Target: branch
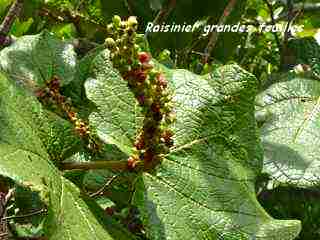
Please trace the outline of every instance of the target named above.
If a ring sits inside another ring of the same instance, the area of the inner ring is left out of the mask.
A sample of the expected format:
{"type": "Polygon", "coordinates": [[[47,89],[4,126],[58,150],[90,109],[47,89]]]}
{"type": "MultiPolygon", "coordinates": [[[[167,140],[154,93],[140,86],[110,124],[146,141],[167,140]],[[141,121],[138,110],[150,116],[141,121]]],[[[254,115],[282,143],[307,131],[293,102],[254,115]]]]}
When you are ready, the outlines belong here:
{"type": "Polygon", "coordinates": [[[132,9],[134,9],[133,5],[134,7],[133,0],[127,0],[127,2],[129,14],[133,16],[134,14],[134,10],[132,9]]]}
{"type": "Polygon", "coordinates": [[[80,170],[84,170],[103,169],[107,169],[115,171],[125,171],[129,170],[128,165],[128,161],[126,160],[122,160],[120,161],[101,161],[81,162],[67,162],[61,163],[60,168],[62,170],[76,170],[74,169],[80,170]]]}
{"type": "Polygon", "coordinates": [[[284,38],[282,48],[281,54],[280,59],[281,57],[280,65],[280,69],[284,71],[284,67],[286,67],[287,61],[287,56],[290,55],[288,47],[288,43],[291,32],[290,31],[290,26],[294,21],[301,11],[297,12],[294,12],[294,9],[293,5],[292,0],[288,0],[287,5],[288,9],[287,18],[287,22],[284,34],[284,38]]]}
{"type": "MultiPolygon", "coordinates": [[[[299,3],[295,4],[291,4],[292,6],[292,12],[297,12],[301,11],[306,12],[315,12],[320,11],[320,3],[299,3]]],[[[286,17],[288,13],[284,12],[278,17],[280,18],[284,18],[286,17]]]]}
{"type": "MultiPolygon", "coordinates": [[[[306,13],[309,12],[311,13],[314,12],[320,11],[320,3],[296,3],[298,4],[293,4],[292,12],[295,14],[302,12],[306,13]]],[[[282,13],[275,19],[276,22],[280,22],[281,21],[286,20],[289,13],[287,11],[282,13]]],[[[303,16],[302,14],[301,16],[303,16]]]]}
{"type": "Polygon", "coordinates": [[[290,32],[289,30],[291,22],[293,18],[293,7],[292,0],[288,0],[287,5],[288,10],[287,17],[287,21],[286,28],[284,34],[284,39],[283,44],[284,48],[286,48],[288,41],[288,40],[290,36],[290,32]]]}
{"type": "Polygon", "coordinates": [[[176,0],[170,0],[167,6],[163,7],[159,12],[155,19],[154,18],[154,23],[156,24],[162,22],[167,18],[171,11],[175,8],[176,4],[176,0]]]}
{"type": "MultiPolygon", "coordinates": [[[[155,18],[153,22],[154,25],[158,24],[164,21],[175,7],[176,7],[176,0],[170,0],[168,4],[163,7],[159,12],[155,18]]],[[[146,32],[144,37],[146,38],[150,32],[146,32]]]]}
{"type": "Polygon", "coordinates": [[[47,212],[47,210],[45,209],[41,209],[36,211],[35,211],[27,214],[14,216],[3,217],[2,220],[16,219],[21,218],[25,218],[30,217],[35,215],[44,214],[42,213],[46,214],[47,212]]]}
{"type": "Polygon", "coordinates": [[[80,23],[82,21],[86,22],[88,24],[92,24],[97,31],[107,34],[106,27],[86,17],[79,14],[72,14],[71,12],[67,11],[62,11],[55,9],[50,8],[50,7],[46,5],[40,9],[39,15],[46,17],[60,23],[73,23],[78,33],[81,34],[81,30],[80,23]]]}
{"type": "MultiPolygon", "coordinates": [[[[204,51],[203,64],[207,63],[209,58],[210,54],[214,48],[218,39],[219,34],[216,30],[216,32],[211,32],[209,36],[210,36],[209,42],[208,42],[207,46],[204,51]]],[[[234,8],[237,2],[237,0],[230,0],[228,4],[224,10],[223,14],[220,18],[218,24],[219,25],[224,25],[228,17],[234,8]]]]}
{"type": "Polygon", "coordinates": [[[8,222],[5,220],[7,217],[7,205],[10,199],[13,197],[14,193],[14,189],[9,189],[7,193],[5,195],[2,193],[1,192],[0,201],[0,239],[3,240],[7,240],[12,235],[8,226],[8,222]]]}
{"type": "Polygon", "coordinates": [[[0,26],[0,46],[1,46],[5,47],[10,45],[13,41],[13,38],[9,36],[7,36],[16,18],[20,13],[22,9],[23,5],[23,0],[16,0],[11,6],[7,14],[4,18],[0,26]]]}
{"type": "Polygon", "coordinates": [[[4,205],[6,206],[10,199],[14,196],[15,192],[15,190],[13,189],[9,189],[9,190],[5,197],[4,205]]]}
{"type": "Polygon", "coordinates": [[[119,175],[114,175],[113,177],[108,180],[102,188],[100,188],[97,192],[90,194],[90,197],[95,197],[100,195],[103,194],[103,193],[114,181],[118,176],[119,175]]]}
{"type": "Polygon", "coordinates": [[[23,5],[23,0],[16,0],[12,5],[9,10],[2,23],[0,26],[0,35],[6,36],[9,32],[16,18],[20,13],[22,9],[23,5]]]}
{"type": "Polygon", "coordinates": [[[298,3],[294,5],[293,6],[293,10],[295,11],[300,10],[312,12],[310,11],[319,11],[320,9],[320,3],[298,3]]]}
{"type": "MultiPolygon", "coordinates": [[[[276,25],[276,21],[275,21],[273,8],[269,1],[270,0],[264,0],[264,1],[266,4],[270,12],[271,21],[272,25],[276,25]]],[[[281,52],[282,46],[278,36],[276,32],[273,32],[273,34],[275,38],[277,45],[279,49],[279,52],[281,52]]]]}

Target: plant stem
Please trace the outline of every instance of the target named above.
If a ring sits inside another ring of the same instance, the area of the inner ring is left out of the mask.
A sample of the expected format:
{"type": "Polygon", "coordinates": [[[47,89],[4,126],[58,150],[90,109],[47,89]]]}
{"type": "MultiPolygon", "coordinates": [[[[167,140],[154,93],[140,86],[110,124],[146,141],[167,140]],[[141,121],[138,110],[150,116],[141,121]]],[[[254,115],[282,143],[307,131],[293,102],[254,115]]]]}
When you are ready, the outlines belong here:
{"type": "Polygon", "coordinates": [[[113,182],[118,176],[119,175],[115,175],[107,181],[102,188],[100,188],[97,192],[90,194],[90,197],[95,197],[100,195],[103,194],[103,193],[113,182]]]}
{"type": "MultiPolygon", "coordinates": [[[[214,48],[218,39],[219,33],[217,32],[211,32],[209,36],[209,41],[206,48],[205,47],[203,61],[204,64],[207,63],[209,58],[210,54],[214,48]]],[[[237,2],[237,0],[230,0],[223,13],[219,20],[218,25],[224,25],[228,17],[234,8],[237,2]]]]}
{"type": "Polygon", "coordinates": [[[129,170],[128,167],[128,161],[126,160],[123,160],[119,161],[101,161],[81,162],[65,162],[60,165],[60,169],[65,170],[76,170],[74,169],[83,170],[102,169],[109,169],[115,171],[124,171],[129,170]]]}

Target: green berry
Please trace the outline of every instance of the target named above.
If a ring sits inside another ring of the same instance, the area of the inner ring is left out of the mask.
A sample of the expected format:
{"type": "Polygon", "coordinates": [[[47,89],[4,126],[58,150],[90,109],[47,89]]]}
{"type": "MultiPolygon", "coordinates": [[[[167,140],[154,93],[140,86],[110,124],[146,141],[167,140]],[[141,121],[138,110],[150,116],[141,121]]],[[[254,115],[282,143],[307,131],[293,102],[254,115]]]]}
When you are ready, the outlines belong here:
{"type": "Polygon", "coordinates": [[[131,16],[129,17],[127,22],[129,27],[136,27],[138,24],[137,18],[135,16],[131,16]]]}
{"type": "Polygon", "coordinates": [[[121,23],[121,19],[120,16],[116,15],[112,18],[114,19],[112,20],[115,26],[118,27],[119,27],[121,23]]]}
{"type": "Polygon", "coordinates": [[[167,124],[171,124],[175,122],[176,120],[176,115],[173,113],[171,113],[165,116],[165,121],[167,124]]]}
{"type": "Polygon", "coordinates": [[[107,32],[109,33],[113,32],[114,29],[112,24],[108,24],[107,27],[107,32]]]}
{"type": "Polygon", "coordinates": [[[140,48],[138,44],[134,44],[134,48],[137,52],[138,50],[139,52],[140,48]]]}
{"type": "Polygon", "coordinates": [[[107,38],[106,37],[105,42],[108,48],[112,48],[116,46],[116,43],[113,38],[107,38]]]}
{"type": "Polygon", "coordinates": [[[120,24],[121,29],[125,29],[127,25],[127,23],[123,21],[121,21],[120,24]]]}
{"type": "Polygon", "coordinates": [[[122,40],[121,39],[117,39],[116,42],[117,46],[120,46],[122,44],[122,40]]]}

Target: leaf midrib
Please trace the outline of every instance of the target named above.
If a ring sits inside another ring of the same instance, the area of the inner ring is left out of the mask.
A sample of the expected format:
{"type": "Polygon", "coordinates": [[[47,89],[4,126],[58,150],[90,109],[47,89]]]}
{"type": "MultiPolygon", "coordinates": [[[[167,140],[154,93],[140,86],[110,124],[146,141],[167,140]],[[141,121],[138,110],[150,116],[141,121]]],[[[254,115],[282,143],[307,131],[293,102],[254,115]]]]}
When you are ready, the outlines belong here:
{"type": "Polygon", "coordinates": [[[311,110],[307,113],[307,117],[305,117],[303,121],[299,127],[298,128],[293,138],[293,143],[297,143],[295,142],[297,141],[299,136],[301,135],[303,131],[306,127],[307,124],[310,120],[313,115],[314,111],[316,111],[318,108],[320,104],[320,97],[318,97],[315,104],[311,110]]]}

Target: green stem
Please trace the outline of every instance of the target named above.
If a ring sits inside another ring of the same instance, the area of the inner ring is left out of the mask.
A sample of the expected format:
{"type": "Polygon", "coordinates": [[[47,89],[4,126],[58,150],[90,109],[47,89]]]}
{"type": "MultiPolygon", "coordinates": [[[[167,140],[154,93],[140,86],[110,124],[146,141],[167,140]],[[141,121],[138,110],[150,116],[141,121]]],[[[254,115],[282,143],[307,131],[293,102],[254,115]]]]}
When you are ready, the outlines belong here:
{"type": "Polygon", "coordinates": [[[66,162],[61,164],[60,167],[61,170],[76,170],[74,169],[83,170],[102,169],[108,169],[116,171],[125,171],[129,170],[128,168],[128,164],[127,160],[123,160],[119,161],[101,161],[81,162],[66,162]]]}

